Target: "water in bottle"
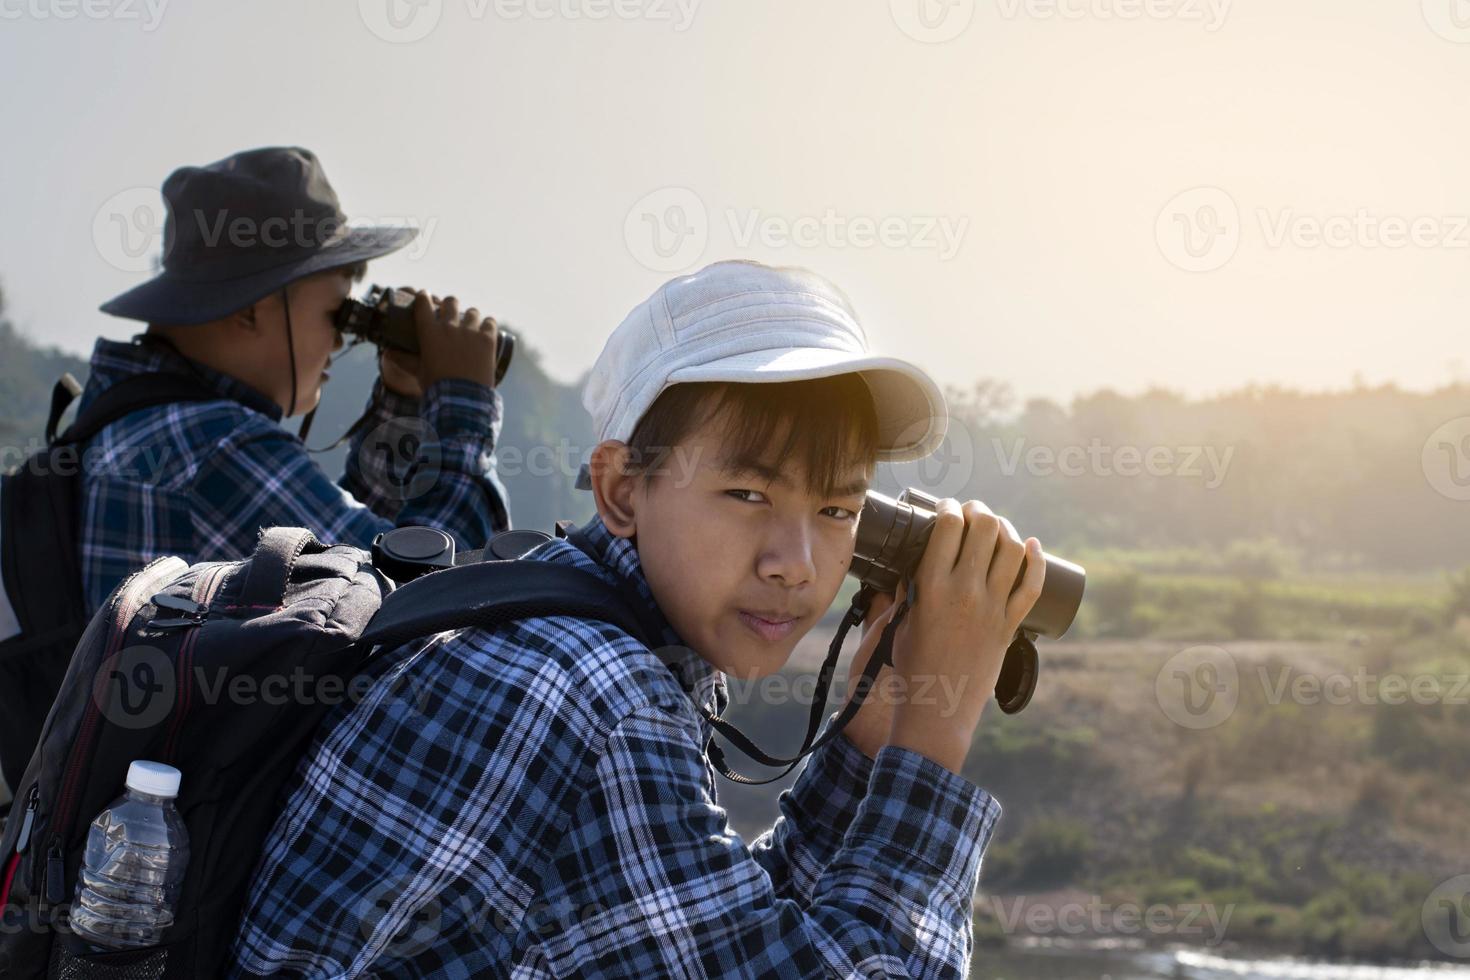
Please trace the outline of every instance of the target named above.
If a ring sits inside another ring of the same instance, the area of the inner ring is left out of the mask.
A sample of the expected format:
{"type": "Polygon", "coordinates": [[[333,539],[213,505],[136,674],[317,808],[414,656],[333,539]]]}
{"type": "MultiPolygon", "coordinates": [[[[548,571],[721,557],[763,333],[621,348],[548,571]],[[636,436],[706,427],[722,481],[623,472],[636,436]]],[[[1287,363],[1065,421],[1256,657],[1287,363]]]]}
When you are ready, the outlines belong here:
{"type": "Polygon", "coordinates": [[[81,939],[100,949],[125,949],[156,945],[172,921],[189,855],[186,827],[174,804],[182,777],[178,769],[160,763],[138,760],[131,763],[126,780],[126,793],[96,817],[91,825],[70,919],[71,928],[81,939]]]}

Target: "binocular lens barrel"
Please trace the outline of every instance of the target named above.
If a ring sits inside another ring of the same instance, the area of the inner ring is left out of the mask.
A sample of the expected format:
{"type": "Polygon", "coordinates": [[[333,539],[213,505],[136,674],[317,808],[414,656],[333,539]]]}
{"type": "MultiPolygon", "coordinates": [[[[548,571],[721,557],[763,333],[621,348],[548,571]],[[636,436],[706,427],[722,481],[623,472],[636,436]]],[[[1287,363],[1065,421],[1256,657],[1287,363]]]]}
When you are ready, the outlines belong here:
{"type": "MultiPolygon", "coordinates": [[[[880,592],[892,592],[901,576],[911,576],[917,568],[932,531],[938,501],[916,490],[907,490],[896,500],[874,491],[868,493],[859,522],[853,560],[848,573],[880,592]]],[[[1053,639],[1061,637],[1072,624],[1080,605],[1085,586],[1085,570],[1077,564],[1043,552],[1046,570],[1042,592],[1021,625],[1023,631],[1053,639]]],[[[1026,569],[1024,559],[1017,580],[1026,569]]]]}
{"type": "MultiPolygon", "coordinates": [[[[334,315],[334,324],[339,331],[373,343],[382,348],[417,354],[419,350],[416,327],[413,314],[414,295],[404,290],[391,289],[374,285],[363,300],[346,299],[334,315]]],[[[508,371],[515,351],[515,337],[509,330],[497,329],[495,384],[499,386],[508,371]]]]}

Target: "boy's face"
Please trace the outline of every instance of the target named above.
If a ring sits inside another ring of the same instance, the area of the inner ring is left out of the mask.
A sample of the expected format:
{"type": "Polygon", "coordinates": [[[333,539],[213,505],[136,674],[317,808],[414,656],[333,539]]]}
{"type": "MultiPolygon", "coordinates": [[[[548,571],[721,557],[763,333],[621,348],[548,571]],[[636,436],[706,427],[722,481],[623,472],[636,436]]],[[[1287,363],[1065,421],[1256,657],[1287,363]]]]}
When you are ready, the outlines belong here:
{"type": "Polygon", "coordinates": [[[287,412],[291,412],[292,347],[296,377],[296,402],[293,413],[302,414],[318,405],[323,384],[328,380],[327,368],[332,353],[343,346],[343,338],[333,324],[333,315],[350,293],[351,278],[339,270],[328,270],[289,284],[291,343],[287,345],[285,313],[279,292],[256,305],[257,321],[271,367],[267,374],[272,380],[272,390],[268,392],[287,412]]]}
{"type": "Polygon", "coordinates": [[[730,470],[723,461],[720,421],[715,417],[679,444],[659,474],[646,481],[639,475],[624,476],[627,508],[633,516],[632,527],[605,519],[613,533],[635,538],[640,561],[658,605],[683,640],[719,670],[740,679],[762,677],[781,669],[799,639],[818,622],[833,601],[852,558],[858,519],[872,471],[870,463],[854,461],[829,497],[806,489],[803,472],[788,461],[768,460],[759,472],[730,470]]]}

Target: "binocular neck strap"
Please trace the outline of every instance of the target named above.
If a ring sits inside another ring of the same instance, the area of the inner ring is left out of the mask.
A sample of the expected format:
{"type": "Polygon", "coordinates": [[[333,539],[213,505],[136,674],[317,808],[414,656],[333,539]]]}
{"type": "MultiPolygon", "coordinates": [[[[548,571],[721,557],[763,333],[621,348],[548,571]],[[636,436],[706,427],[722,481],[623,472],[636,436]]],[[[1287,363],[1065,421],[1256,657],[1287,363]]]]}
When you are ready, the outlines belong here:
{"type": "Polygon", "coordinates": [[[283,286],[281,290],[281,297],[284,311],[291,383],[291,401],[286,413],[286,417],[293,416],[297,401],[297,383],[292,324],[289,305],[288,286],[283,286]]]}
{"type": "MultiPolygon", "coordinates": [[[[378,417],[382,401],[381,380],[368,405],[363,412],[340,437],[329,445],[314,449],[307,447],[308,453],[314,454],[332,451],[347,442],[365,428],[369,422],[378,417]]],[[[312,408],[304,417],[298,435],[304,445],[319,405],[312,408]]]]}
{"type": "Polygon", "coordinates": [[[303,417],[298,433],[298,437],[304,445],[312,425],[316,411],[316,407],[312,407],[303,417]]]}
{"type": "Polygon", "coordinates": [[[846,706],[819,739],[817,734],[826,710],[829,689],[847,632],[863,620],[875,592],[865,585],[856,594],[835,635],[819,672],[806,733],[800,751],[788,758],[775,757],[761,750],[754,742],[723,718],[706,713],[705,717],[714,729],[745,755],[763,765],[785,767],[769,778],[755,779],[741,775],[727,764],[722,748],[711,738],[705,747],[711,763],[722,776],[734,782],[749,785],[761,785],[781,779],[793,770],[805,757],[828,743],[843,731],[860,709],[882,668],[891,662],[895,633],[910,609],[908,599],[903,599],[884,629],[878,643],[861,676],[853,686],[846,706]]]}
{"type": "MultiPolygon", "coordinates": [[[[377,416],[378,412],[379,399],[376,395],[366,409],[338,439],[326,446],[315,448],[306,447],[308,452],[314,454],[328,452],[337,448],[352,438],[377,416]]],[[[316,411],[315,407],[304,416],[298,436],[304,444],[316,411]]]]}

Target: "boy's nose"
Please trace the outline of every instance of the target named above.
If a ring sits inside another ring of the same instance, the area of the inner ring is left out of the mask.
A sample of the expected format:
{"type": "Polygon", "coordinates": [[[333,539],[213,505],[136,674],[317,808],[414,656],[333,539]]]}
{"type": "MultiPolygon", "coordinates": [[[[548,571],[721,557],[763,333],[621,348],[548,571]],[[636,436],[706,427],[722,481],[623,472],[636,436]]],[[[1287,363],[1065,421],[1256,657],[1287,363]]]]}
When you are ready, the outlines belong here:
{"type": "Polygon", "coordinates": [[[785,523],[772,527],[764,542],[758,563],[758,574],[763,578],[772,578],[787,586],[807,584],[815,579],[816,571],[812,545],[812,530],[803,523],[785,523]]]}

